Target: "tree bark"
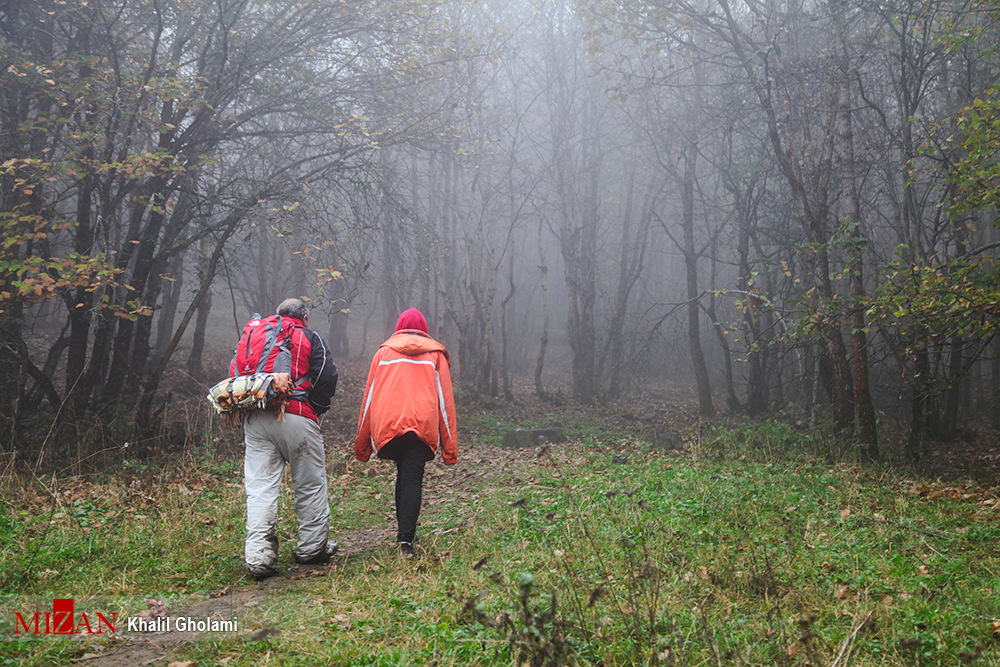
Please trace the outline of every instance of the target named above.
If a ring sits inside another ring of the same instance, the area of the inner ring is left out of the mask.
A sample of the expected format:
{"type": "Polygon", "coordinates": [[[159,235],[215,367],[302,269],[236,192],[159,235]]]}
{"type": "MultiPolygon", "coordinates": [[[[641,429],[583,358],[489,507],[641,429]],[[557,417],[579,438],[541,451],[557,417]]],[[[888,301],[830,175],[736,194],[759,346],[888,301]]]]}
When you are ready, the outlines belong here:
{"type": "Polygon", "coordinates": [[[930,372],[930,363],[928,351],[922,347],[915,354],[911,408],[911,419],[910,428],[906,445],[906,453],[911,462],[920,462],[925,456],[927,407],[929,402],[930,384],[929,378],[930,372]]]}
{"type": "Polygon", "coordinates": [[[863,250],[861,227],[861,209],[857,181],[853,126],[853,80],[845,2],[838,0],[833,6],[833,14],[839,39],[839,59],[840,89],[839,93],[840,151],[843,170],[843,192],[847,214],[845,222],[848,227],[850,247],[849,284],[850,309],[848,316],[852,352],[850,362],[857,431],[864,456],[869,460],[875,460],[879,457],[875,409],[870,395],[868,346],[863,305],[865,300],[863,250]]]}
{"type": "Polygon", "coordinates": [[[547,279],[548,268],[547,264],[543,234],[544,221],[540,220],[538,227],[538,243],[541,298],[542,320],[542,327],[539,350],[536,360],[534,375],[535,394],[540,398],[544,398],[546,394],[542,380],[545,357],[549,333],[549,313],[547,279]]]}
{"type": "Polygon", "coordinates": [[[173,331],[184,283],[184,252],[179,252],[172,259],[168,276],[164,278],[168,281],[163,292],[162,304],[158,316],[156,342],[156,352],[155,357],[157,361],[161,358],[168,344],[173,331]]]}
{"type": "Polygon", "coordinates": [[[991,354],[989,359],[990,391],[989,399],[990,407],[990,422],[992,427],[996,429],[1000,429],[1000,337],[994,337],[990,345],[991,354]]]}
{"type": "Polygon", "coordinates": [[[340,308],[336,308],[330,315],[329,320],[329,338],[328,343],[332,356],[347,358],[350,356],[350,346],[347,328],[349,320],[349,314],[342,311],[340,308]]]}
{"type": "Polygon", "coordinates": [[[501,361],[502,389],[504,397],[508,400],[513,400],[514,396],[512,390],[508,360],[508,352],[509,342],[507,321],[508,305],[515,295],[514,269],[514,252],[509,252],[508,257],[508,291],[501,303],[501,361]]]}
{"type": "Polygon", "coordinates": [[[207,324],[213,303],[213,294],[209,288],[201,297],[196,309],[196,317],[195,328],[193,332],[190,352],[186,364],[187,373],[193,378],[200,379],[204,377],[203,360],[207,330],[207,324]]]}
{"type": "Polygon", "coordinates": [[[684,166],[682,189],[682,210],[683,246],[686,274],[688,328],[687,326],[688,344],[695,373],[700,415],[707,417],[715,417],[716,411],[713,403],[707,367],[701,343],[699,294],[697,268],[698,253],[695,246],[694,229],[694,191],[697,150],[696,142],[691,142],[683,154],[684,166]]]}

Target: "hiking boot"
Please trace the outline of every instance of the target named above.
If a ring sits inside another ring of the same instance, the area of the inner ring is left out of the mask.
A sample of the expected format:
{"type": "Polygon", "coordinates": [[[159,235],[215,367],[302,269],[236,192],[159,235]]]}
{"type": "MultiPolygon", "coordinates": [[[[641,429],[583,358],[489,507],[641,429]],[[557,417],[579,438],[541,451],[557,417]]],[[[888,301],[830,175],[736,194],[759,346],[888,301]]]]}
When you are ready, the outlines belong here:
{"type": "Polygon", "coordinates": [[[339,548],[339,544],[334,540],[330,539],[327,543],[323,550],[316,554],[308,557],[301,557],[297,550],[293,556],[296,562],[303,565],[328,563],[337,552],[339,548]]]}
{"type": "Polygon", "coordinates": [[[255,564],[245,563],[245,567],[252,578],[256,581],[261,581],[277,574],[277,568],[263,564],[255,564]]]}
{"type": "Polygon", "coordinates": [[[401,557],[409,559],[415,557],[415,550],[413,544],[409,542],[399,542],[399,553],[401,557]]]}

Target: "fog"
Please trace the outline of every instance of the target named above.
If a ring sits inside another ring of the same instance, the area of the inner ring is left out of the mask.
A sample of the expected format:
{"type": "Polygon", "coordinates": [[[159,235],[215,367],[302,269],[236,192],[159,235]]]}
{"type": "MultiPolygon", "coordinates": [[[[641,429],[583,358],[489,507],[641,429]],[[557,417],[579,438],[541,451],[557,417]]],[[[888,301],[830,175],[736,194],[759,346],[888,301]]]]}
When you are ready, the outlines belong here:
{"type": "Polygon", "coordinates": [[[313,309],[311,321],[339,359],[366,359],[391,332],[399,311],[416,306],[450,351],[461,396],[606,401],[669,387],[686,392],[701,414],[788,415],[809,425],[828,419],[876,452],[875,421],[894,418],[910,431],[914,452],[929,435],[951,433],[996,410],[1000,381],[991,306],[982,298],[998,243],[992,202],[971,199],[955,168],[967,156],[962,112],[997,81],[996,11],[964,3],[624,2],[330,2],[72,0],[0,6],[5,46],[1,93],[4,155],[3,365],[13,381],[4,391],[3,438],[17,444],[27,413],[43,405],[79,416],[124,401],[147,427],[158,419],[163,377],[179,370],[200,386],[217,382],[206,356],[232,345],[253,312],[268,314],[286,296],[302,296],[313,309]],[[953,293],[957,284],[976,286],[960,311],[926,295],[953,293]]]}

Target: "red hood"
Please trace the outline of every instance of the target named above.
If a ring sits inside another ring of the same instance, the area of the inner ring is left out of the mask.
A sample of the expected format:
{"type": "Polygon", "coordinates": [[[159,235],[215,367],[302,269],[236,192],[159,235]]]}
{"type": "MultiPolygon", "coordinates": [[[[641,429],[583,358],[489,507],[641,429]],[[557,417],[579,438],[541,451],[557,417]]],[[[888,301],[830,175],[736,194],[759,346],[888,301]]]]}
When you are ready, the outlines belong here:
{"type": "Polygon", "coordinates": [[[426,334],[429,333],[428,325],[424,316],[417,308],[409,308],[401,313],[396,323],[395,331],[410,330],[417,330],[426,334]]]}

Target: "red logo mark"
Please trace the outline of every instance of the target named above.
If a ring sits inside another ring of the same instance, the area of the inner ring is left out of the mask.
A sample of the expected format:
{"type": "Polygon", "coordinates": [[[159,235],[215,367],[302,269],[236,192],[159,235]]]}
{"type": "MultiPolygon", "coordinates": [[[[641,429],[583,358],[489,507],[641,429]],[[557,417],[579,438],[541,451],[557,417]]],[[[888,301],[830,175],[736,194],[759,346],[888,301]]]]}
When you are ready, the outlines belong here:
{"type": "Polygon", "coordinates": [[[111,612],[110,619],[100,612],[96,612],[96,631],[85,612],[74,613],[75,603],[74,599],[53,599],[52,612],[35,612],[29,619],[25,619],[20,612],[15,612],[14,634],[52,634],[57,635],[90,634],[104,634],[105,626],[111,633],[115,633],[115,627],[117,612],[111,612]]]}

